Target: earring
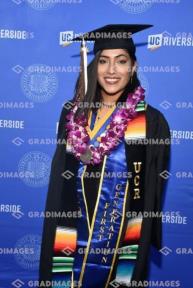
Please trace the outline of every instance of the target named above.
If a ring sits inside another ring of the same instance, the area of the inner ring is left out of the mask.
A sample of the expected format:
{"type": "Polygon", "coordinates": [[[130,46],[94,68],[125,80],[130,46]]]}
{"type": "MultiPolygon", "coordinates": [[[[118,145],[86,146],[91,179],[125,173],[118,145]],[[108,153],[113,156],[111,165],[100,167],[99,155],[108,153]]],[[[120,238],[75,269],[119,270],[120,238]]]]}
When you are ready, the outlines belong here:
{"type": "Polygon", "coordinates": [[[130,83],[132,84],[133,76],[133,74],[130,79],[130,83]]]}

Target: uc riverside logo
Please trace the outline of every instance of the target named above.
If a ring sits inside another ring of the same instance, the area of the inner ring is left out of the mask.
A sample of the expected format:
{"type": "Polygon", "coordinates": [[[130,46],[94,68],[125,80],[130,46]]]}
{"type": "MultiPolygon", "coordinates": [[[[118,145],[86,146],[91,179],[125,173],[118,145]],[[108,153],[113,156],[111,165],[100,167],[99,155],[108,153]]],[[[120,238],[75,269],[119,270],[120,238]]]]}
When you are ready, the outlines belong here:
{"type": "Polygon", "coordinates": [[[69,45],[69,44],[73,42],[71,40],[73,39],[74,35],[73,31],[66,31],[64,32],[60,32],[60,45],[65,46],[69,45]]]}
{"type": "Polygon", "coordinates": [[[28,67],[24,70],[22,75],[21,78],[21,87],[23,91],[27,98],[34,102],[41,103],[49,101],[56,93],[58,89],[58,79],[55,72],[50,72],[50,67],[46,65],[40,64],[35,64],[28,67]]]}
{"type": "Polygon", "coordinates": [[[187,33],[185,32],[181,33],[179,32],[174,36],[170,33],[166,31],[163,32],[163,33],[151,35],[148,36],[148,49],[149,49],[153,50],[161,47],[162,46],[176,46],[182,47],[182,46],[186,47],[189,46],[193,46],[193,37],[191,33],[187,33]]]}
{"type": "Polygon", "coordinates": [[[29,270],[33,270],[37,269],[39,264],[40,250],[41,237],[38,235],[30,234],[28,234],[18,240],[15,246],[15,250],[19,252],[14,254],[16,262],[18,263],[18,265],[25,269],[29,270]]]}
{"type": "Polygon", "coordinates": [[[36,10],[47,10],[53,7],[56,3],[56,1],[44,0],[26,0],[26,1],[30,7],[31,7],[36,10]]]}
{"type": "Polygon", "coordinates": [[[26,176],[28,172],[29,177],[25,177],[21,178],[26,185],[34,187],[41,187],[47,185],[48,183],[50,171],[51,162],[51,158],[46,154],[42,152],[38,151],[32,151],[25,154],[24,155],[21,159],[19,163],[18,168],[19,173],[24,173],[26,176]]]}
{"type": "Polygon", "coordinates": [[[122,9],[129,13],[134,14],[138,14],[143,13],[152,7],[153,3],[153,1],[141,0],[140,1],[138,0],[137,1],[135,0],[130,1],[126,0],[110,0],[112,3],[118,6],[122,9]]]}

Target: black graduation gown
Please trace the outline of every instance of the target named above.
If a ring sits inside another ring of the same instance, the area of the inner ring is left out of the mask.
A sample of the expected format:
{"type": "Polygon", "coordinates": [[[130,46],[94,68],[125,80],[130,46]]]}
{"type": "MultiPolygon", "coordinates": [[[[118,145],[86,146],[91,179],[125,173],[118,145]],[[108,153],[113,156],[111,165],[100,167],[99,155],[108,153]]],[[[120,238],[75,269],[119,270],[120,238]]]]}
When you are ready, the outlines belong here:
{"type": "MultiPolygon", "coordinates": [[[[68,181],[61,175],[65,170],[66,159],[68,155],[66,152],[66,145],[58,143],[52,161],[47,198],[46,203],[45,212],[73,211],[77,212],[76,183],[75,178],[78,167],[78,161],[73,157],[68,158],[70,170],[74,175],[68,181]],[[67,202],[65,197],[67,197],[67,202]]],[[[165,144],[157,144],[153,145],[149,144],[146,145],[145,194],[144,197],[144,211],[151,212],[162,212],[162,201],[165,182],[164,178],[160,176],[160,173],[168,169],[170,154],[170,144],[165,144]]],[[[136,281],[147,280],[148,270],[148,258],[151,244],[158,250],[162,248],[162,224],[161,217],[151,218],[145,217],[142,224],[138,255],[132,279],[136,281]]],[[[45,218],[43,228],[40,261],[39,270],[39,283],[49,281],[51,281],[51,275],[53,248],[56,226],[60,225],[72,227],[76,227],[76,218],[70,217],[59,219],[56,217],[45,218]]],[[[168,124],[162,113],[150,105],[147,105],[146,114],[146,139],[162,139],[160,140],[170,139],[170,132],[168,124]]],[[[63,141],[66,136],[66,132],[64,128],[65,122],[65,115],[69,112],[70,101],[65,104],[61,113],[58,130],[57,140],[63,141]]],[[[129,145],[125,143],[126,159],[129,152],[129,145]]],[[[126,287],[122,285],[118,287],[126,287]]]]}

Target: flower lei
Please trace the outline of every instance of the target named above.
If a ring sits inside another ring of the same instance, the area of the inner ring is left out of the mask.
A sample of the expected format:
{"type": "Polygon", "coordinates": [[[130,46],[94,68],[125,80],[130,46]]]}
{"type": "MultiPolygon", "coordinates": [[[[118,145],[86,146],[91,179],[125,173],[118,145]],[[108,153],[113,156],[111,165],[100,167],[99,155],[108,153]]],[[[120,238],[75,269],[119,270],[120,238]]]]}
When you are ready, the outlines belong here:
{"type": "Polygon", "coordinates": [[[90,138],[87,131],[85,127],[88,126],[87,118],[83,115],[78,116],[77,119],[74,119],[74,115],[78,107],[76,103],[72,110],[67,114],[66,118],[68,121],[66,125],[67,135],[67,140],[72,146],[72,152],[76,158],[86,164],[93,164],[91,165],[99,164],[102,160],[104,156],[110,154],[113,149],[120,143],[120,138],[124,137],[124,133],[127,128],[128,122],[132,120],[137,114],[135,110],[137,105],[140,101],[144,100],[144,94],[145,90],[140,86],[138,86],[133,93],[129,93],[124,106],[118,109],[116,113],[112,117],[110,124],[106,128],[105,132],[100,135],[100,143],[98,147],[97,147],[92,144],[88,145],[90,138]]]}

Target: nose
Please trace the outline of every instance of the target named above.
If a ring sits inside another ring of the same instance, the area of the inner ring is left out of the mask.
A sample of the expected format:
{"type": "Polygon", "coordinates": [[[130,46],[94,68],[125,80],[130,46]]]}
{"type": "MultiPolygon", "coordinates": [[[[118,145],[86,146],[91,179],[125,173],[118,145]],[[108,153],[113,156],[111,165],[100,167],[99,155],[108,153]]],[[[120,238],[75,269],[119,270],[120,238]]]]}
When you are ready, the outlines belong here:
{"type": "Polygon", "coordinates": [[[115,65],[115,63],[113,62],[109,62],[108,69],[108,73],[110,74],[114,74],[116,70],[115,65]]]}

